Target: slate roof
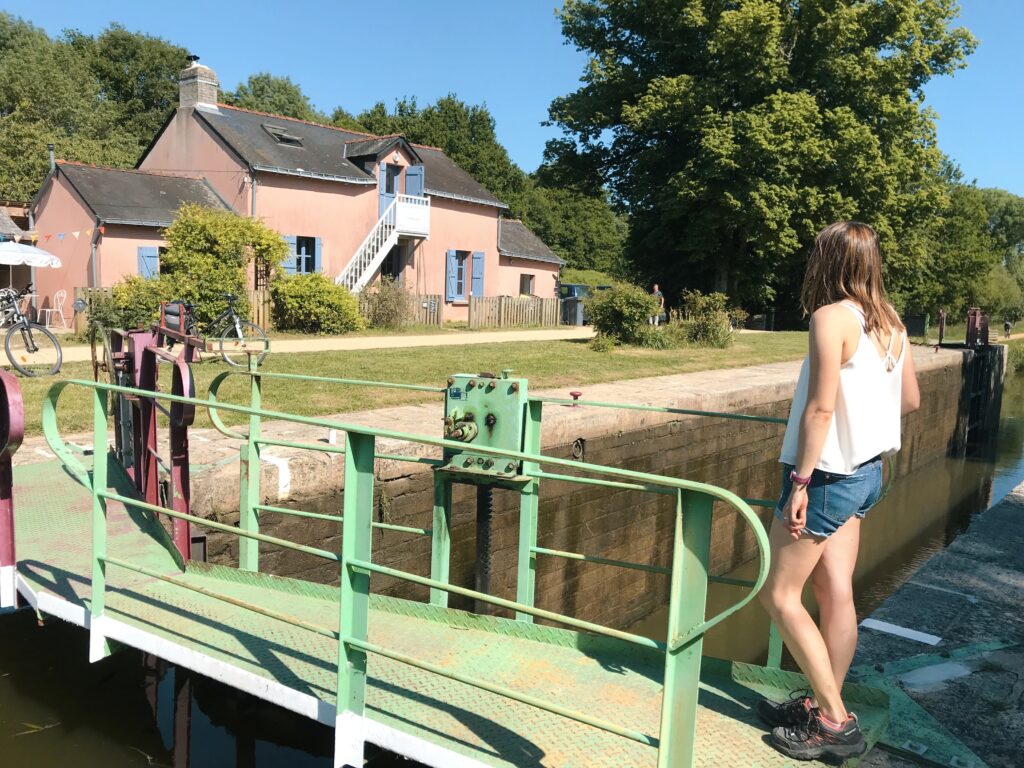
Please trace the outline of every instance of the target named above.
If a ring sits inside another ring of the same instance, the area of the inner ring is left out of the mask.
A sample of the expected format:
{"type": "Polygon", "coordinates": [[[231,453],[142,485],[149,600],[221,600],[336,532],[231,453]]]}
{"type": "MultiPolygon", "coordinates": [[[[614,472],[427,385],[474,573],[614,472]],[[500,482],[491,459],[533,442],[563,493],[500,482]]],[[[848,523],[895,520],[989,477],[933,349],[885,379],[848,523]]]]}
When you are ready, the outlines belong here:
{"type": "Polygon", "coordinates": [[[376,184],[375,177],[345,158],[345,140],[366,137],[339,129],[284,117],[219,105],[218,110],[198,109],[193,112],[196,118],[205,123],[247,164],[257,170],[289,173],[366,184],[376,184]],[[279,143],[264,126],[280,127],[302,140],[302,147],[279,143]]]}
{"type": "MultiPolygon", "coordinates": [[[[218,135],[242,161],[257,171],[283,173],[360,184],[376,184],[376,177],[363,163],[353,162],[352,158],[378,154],[405,138],[398,136],[381,137],[221,104],[216,108],[197,108],[193,114],[218,135]],[[279,143],[264,126],[279,127],[301,140],[301,147],[279,143]]],[[[423,160],[425,178],[425,190],[427,194],[503,208],[508,207],[458,166],[439,149],[412,144],[413,151],[423,160]]]]}
{"type": "Polygon", "coordinates": [[[383,152],[389,151],[395,144],[406,146],[418,160],[420,154],[407,141],[403,136],[395,135],[382,137],[350,139],[346,141],[346,157],[351,158],[357,157],[376,156],[383,152]]]}
{"type": "Polygon", "coordinates": [[[500,255],[554,264],[561,266],[566,262],[559,257],[535,234],[519,220],[503,218],[499,220],[498,250],[500,255]]]}
{"type": "Polygon", "coordinates": [[[57,167],[98,219],[104,222],[154,226],[168,226],[172,223],[175,213],[182,204],[191,203],[223,210],[232,210],[214,191],[205,179],[100,167],[60,161],[57,167]]]}

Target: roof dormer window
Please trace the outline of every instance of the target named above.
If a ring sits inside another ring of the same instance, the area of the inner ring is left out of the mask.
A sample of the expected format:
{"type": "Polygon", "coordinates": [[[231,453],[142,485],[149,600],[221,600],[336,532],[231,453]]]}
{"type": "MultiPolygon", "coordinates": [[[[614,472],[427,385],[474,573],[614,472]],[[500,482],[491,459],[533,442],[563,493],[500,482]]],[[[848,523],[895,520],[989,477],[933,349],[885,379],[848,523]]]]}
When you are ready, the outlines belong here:
{"type": "Polygon", "coordinates": [[[286,128],[269,124],[262,124],[263,129],[279,144],[301,148],[303,145],[302,138],[294,134],[289,133],[286,128]]]}

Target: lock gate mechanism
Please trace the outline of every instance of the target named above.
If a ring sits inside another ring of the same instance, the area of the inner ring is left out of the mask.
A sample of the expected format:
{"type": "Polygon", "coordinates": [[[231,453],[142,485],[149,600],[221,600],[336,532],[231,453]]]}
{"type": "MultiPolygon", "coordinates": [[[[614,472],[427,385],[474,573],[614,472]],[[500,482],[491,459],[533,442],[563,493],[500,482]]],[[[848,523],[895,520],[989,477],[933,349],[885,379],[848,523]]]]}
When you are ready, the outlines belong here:
{"type": "Polygon", "coordinates": [[[510,371],[506,370],[498,377],[491,373],[469,374],[456,374],[449,378],[445,398],[444,438],[466,444],[465,450],[446,449],[443,470],[467,475],[475,475],[480,477],[513,478],[520,473],[521,462],[484,455],[472,450],[474,445],[522,451],[528,402],[526,379],[509,378],[510,371]]]}

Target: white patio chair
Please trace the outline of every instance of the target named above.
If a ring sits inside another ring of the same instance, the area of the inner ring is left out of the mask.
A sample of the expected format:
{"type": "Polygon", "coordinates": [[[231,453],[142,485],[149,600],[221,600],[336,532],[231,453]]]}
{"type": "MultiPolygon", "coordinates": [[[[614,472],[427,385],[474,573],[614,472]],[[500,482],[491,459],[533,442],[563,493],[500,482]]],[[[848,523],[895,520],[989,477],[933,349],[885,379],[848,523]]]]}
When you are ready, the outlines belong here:
{"type": "Polygon", "coordinates": [[[50,327],[54,313],[60,318],[61,327],[65,329],[69,327],[63,313],[64,304],[68,295],[65,289],[61,289],[54,294],[52,307],[39,310],[40,319],[42,319],[45,327],[50,327]]]}

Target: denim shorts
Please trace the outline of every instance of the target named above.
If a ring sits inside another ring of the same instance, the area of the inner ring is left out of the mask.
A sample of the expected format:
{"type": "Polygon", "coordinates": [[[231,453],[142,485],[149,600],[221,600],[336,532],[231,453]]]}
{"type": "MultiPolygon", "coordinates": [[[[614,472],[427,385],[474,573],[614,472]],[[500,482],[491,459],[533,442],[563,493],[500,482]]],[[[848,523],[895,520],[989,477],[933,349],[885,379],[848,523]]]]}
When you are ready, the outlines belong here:
{"type": "MultiPolygon", "coordinates": [[[[830,536],[852,517],[862,518],[880,500],[882,489],[882,460],[878,457],[860,465],[852,475],[843,475],[814,470],[807,490],[808,496],[807,519],[803,532],[822,538],[830,536]]],[[[791,465],[783,464],[783,480],[781,496],[774,515],[783,523],[783,508],[792,488],[790,472],[795,468],[791,465]]]]}

